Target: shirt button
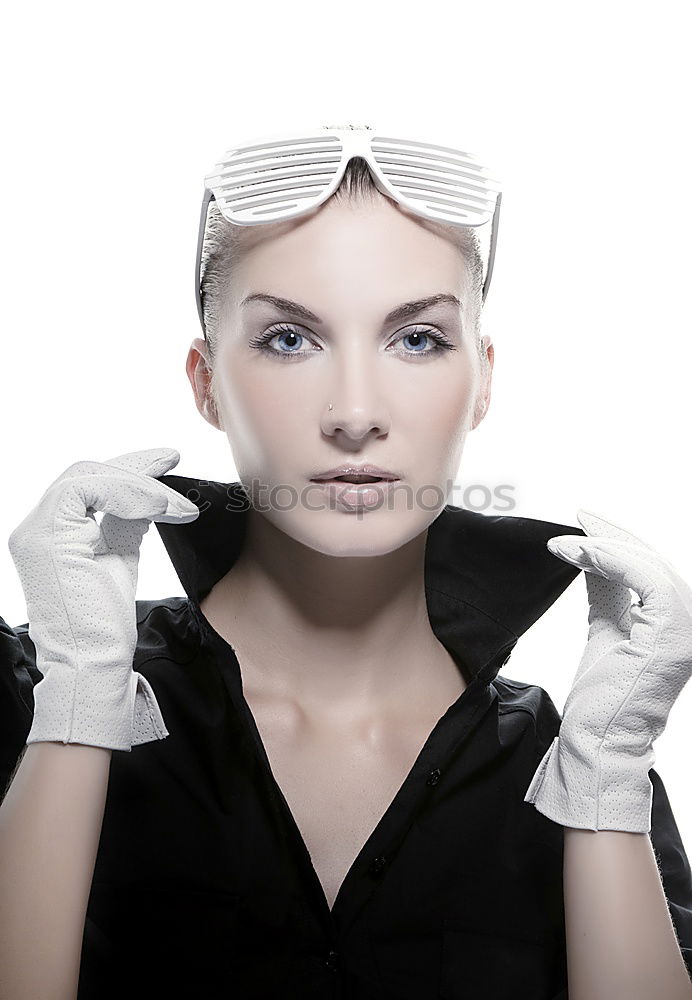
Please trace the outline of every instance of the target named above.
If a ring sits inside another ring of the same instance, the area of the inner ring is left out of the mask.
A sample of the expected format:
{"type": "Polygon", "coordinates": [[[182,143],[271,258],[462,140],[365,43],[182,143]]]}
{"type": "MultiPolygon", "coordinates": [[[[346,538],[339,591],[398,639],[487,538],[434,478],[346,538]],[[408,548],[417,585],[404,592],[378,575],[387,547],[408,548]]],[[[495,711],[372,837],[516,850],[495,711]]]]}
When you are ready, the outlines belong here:
{"type": "Polygon", "coordinates": [[[325,962],[326,967],[332,971],[336,972],[338,968],[338,952],[334,950],[330,950],[327,955],[325,962]]]}
{"type": "Polygon", "coordinates": [[[372,862],[369,868],[369,871],[372,876],[377,876],[383,871],[387,864],[387,859],[382,856],[375,858],[372,862]]]}
{"type": "Polygon", "coordinates": [[[437,784],[441,776],[441,772],[439,768],[437,768],[430,772],[427,778],[426,783],[427,786],[433,786],[437,784]]]}

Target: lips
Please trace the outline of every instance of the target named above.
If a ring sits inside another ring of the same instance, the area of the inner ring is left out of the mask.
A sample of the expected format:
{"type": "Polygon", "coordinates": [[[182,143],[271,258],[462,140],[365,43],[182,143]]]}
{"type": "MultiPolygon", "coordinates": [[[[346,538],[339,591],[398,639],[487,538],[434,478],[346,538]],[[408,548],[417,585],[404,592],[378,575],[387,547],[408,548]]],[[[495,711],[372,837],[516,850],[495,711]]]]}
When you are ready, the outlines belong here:
{"type": "Polygon", "coordinates": [[[319,480],[325,482],[349,482],[355,484],[372,483],[384,481],[381,477],[370,476],[366,475],[344,475],[325,480],[319,480]]]}
{"type": "Polygon", "coordinates": [[[311,478],[313,482],[349,482],[353,484],[375,483],[385,481],[394,481],[400,478],[398,474],[372,465],[355,466],[351,465],[346,465],[330,469],[311,478]]]}
{"type": "Polygon", "coordinates": [[[371,475],[344,474],[329,479],[313,480],[315,485],[319,485],[335,504],[334,509],[338,509],[354,511],[375,510],[381,506],[384,499],[389,496],[394,483],[398,482],[398,478],[391,479],[381,479],[371,475]]]}

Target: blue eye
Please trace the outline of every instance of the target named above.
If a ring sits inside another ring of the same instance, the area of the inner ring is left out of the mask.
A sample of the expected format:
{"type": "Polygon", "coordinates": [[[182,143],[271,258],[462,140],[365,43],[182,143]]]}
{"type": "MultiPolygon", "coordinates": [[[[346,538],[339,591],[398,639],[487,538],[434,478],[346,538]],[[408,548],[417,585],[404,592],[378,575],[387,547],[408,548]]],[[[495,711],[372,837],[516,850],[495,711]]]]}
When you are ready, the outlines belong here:
{"type": "MultiPolygon", "coordinates": [[[[291,324],[280,324],[269,329],[249,343],[250,348],[262,350],[265,354],[284,360],[290,360],[307,356],[311,351],[299,351],[300,343],[306,338],[291,324]],[[269,345],[276,339],[278,343],[283,343],[288,349],[276,349],[269,345]]],[[[430,356],[439,353],[443,350],[457,350],[456,346],[448,340],[438,331],[432,328],[422,327],[418,327],[405,331],[394,343],[403,342],[410,338],[414,339],[413,349],[399,352],[408,357],[423,356],[430,356]],[[431,350],[423,350],[429,340],[434,344],[431,350]]]]}
{"type": "MultiPolygon", "coordinates": [[[[295,341],[301,341],[304,339],[302,335],[290,326],[289,328],[280,330],[271,336],[270,340],[274,340],[274,337],[281,338],[285,337],[289,339],[283,343],[290,349],[286,353],[296,353],[297,349],[300,345],[296,345],[295,341]],[[288,341],[293,341],[292,343],[288,341]]],[[[282,350],[278,353],[284,353],[282,350]]],[[[271,341],[267,341],[264,343],[268,343],[271,341]]]]}
{"type": "Polygon", "coordinates": [[[304,339],[303,335],[294,327],[287,324],[281,324],[280,326],[271,328],[250,342],[249,347],[258,349],[266,353],[283,358],[298,354],[296,340],[301,341],[304,339]],[[276,338],[281,338],[284,337],[288,339],[287,346],[289,350],[276,350],[269,344],[276,338]]]}
{"type": "MultiPolygon", "coordinates": [[[[416,330],[405,334],[400,338],[402,342],[409,338],[418,338],[420,343],[421,338],[424,340],[429,337],[434,339],[429,331],[420,331],[416,330]]],[[[424,353],[420,350],[416,350],[412,353],[424,353]]],[[[418,348],[419,344],[414,345],[418,348]]],[[[423,342],[423,347],[426,345],[423,342]]],[[[435,349],[433,349],[433,354],[435,349]]]]}

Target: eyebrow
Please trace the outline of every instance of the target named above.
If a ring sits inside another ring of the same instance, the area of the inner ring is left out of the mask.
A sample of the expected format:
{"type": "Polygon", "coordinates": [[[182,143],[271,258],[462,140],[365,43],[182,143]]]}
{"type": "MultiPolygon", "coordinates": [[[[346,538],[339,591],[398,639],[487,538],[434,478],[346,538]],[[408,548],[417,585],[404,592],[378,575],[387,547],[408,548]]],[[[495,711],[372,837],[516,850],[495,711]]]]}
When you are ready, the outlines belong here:
{"type": "MultiPolygon", "coordinates": [[[[461,302],[453,293],[438,293],[433,295],[403,303],[392,310],[385,316],[385,324],[406,319],[418,314],[427,308],[441,304],[451,304],[459,308],[461,307],[461,302]]],[[[245,297],[242,301],[241,307],[253,302],[262,302],[270,304],[280,310],[297,316],[307,321],[320,324],[323,322],[319,317],[306,307],[289,299],[264,293],[255,293],[245,297]]]]}

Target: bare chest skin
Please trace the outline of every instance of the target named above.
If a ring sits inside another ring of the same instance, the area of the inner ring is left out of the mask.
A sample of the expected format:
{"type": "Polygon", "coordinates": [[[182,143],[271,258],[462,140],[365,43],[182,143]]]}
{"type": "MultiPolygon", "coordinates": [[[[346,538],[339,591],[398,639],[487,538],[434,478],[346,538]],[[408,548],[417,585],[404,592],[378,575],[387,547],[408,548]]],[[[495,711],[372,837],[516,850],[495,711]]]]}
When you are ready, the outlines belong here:
{"type": "Polygon", "coordinates": [[[348,721],[334,712],[330,722],[316,722],[308,718],[297,705],[266,696],[246,685],[244,692],[266,749],[274,776],[287,801],[307,848],[331,910],[347,872],[402,785],[436,722],[465,689],[466,683],[462,675],[447,672],[431,681],[425,703],[416,705],[415,713],[392,712],[391,716],[348,721]]]}

